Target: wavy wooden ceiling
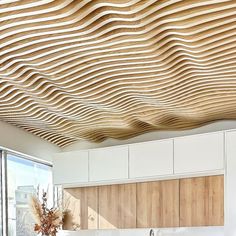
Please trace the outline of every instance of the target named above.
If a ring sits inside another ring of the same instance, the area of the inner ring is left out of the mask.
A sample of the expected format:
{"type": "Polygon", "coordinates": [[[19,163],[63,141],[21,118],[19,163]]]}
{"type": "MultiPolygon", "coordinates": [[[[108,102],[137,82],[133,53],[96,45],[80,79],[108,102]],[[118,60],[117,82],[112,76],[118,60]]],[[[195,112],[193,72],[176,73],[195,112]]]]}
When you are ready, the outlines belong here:
{"type": "Polygon", "coordinates": [[[190,129],[216,120],[236,118],[236,1],[217,0],[87,0],[0,0],[0,119],[22,128],[62,147],[81,139],[99,142],[107,138],[125,139],[148,131],[190,129]]]}

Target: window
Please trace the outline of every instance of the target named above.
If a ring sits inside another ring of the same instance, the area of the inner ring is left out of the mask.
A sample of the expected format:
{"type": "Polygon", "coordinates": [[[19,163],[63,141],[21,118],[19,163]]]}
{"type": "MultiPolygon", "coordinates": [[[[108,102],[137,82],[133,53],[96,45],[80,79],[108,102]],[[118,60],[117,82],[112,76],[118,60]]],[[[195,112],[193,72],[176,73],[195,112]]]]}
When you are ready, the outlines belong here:
{"type": "MultiPolygon", "coordinates": [[[[5,164],[5,169],[7,178],[6,183],[1,183],[6,186],[7,193],[5,199],[2,200],[7,203],[5,209],[1,209],[6,212],[7,219],[2,226],[6,225],[6,229],[7,233],[3,233],[2,235],[0,231],[0,236],[32,236],[36,235],[33,231],[33,227],[34,223],[33,218],[29,209],[29,199],[32,194],[42,193],[42,190],[48,191],[51,198],[49,202],[51,206],[53,203],[53,198],[52,175],[51,166],[31,160],[25,158],[11,153],[7,153],[4,155],[6,166],[5,164]]],[[[0,177],[1,179],[3,177],[1,172],[0,177]]]]}

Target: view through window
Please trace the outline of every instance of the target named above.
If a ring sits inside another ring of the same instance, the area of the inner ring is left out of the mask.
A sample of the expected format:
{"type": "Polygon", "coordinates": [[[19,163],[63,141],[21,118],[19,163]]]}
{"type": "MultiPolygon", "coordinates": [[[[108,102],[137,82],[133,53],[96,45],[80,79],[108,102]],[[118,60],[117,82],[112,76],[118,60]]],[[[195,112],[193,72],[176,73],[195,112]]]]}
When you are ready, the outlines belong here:
{"type": "MultiPolygon", "coordinates": [[[[29,160],[9,154],[7,156],[7,182],[8,210],[8,236],[28,236],[37,235],[33,232],[33,228],[34,222],[32,216],[29,209],[29,199],[32,194],[41,193],[43,188],[45,191],[49,191],[49,195],[53,200],[52,185],[52,174],[50,166],[29,160]]],[[[52,199],[51,202],[52,205],[52,199]]]]}

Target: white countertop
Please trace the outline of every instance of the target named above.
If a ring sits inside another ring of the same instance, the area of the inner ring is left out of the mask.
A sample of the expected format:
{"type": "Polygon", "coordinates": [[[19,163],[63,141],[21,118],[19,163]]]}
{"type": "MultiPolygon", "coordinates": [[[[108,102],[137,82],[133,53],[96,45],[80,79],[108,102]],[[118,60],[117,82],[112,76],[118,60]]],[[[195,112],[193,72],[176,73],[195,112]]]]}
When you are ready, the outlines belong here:
{"type": "MultiPolygon", "coordinates": [[[[207,236],[224,236],[224,227],[199,227],[197,228],[181,228],[159,229],[153,229],[155,233],[154,236],[207,236]]],[[[133,236],[149,236],[150,229],[120,229],[118,230],[92,230],[70,231],[60,231],[58,235],[59,236],[133,236]]]]}

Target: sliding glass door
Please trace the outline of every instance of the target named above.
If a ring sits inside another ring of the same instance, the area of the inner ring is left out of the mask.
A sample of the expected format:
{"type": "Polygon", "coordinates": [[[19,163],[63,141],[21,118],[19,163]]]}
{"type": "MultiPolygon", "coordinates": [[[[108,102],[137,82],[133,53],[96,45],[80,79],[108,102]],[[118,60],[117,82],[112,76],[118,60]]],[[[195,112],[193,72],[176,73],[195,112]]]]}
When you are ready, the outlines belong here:
{"type": "Polygon", "coordinates": [[[46,165],[9,154],[8,154],[6,159],[7,161],[7,187],[8,205],[7,209],[8,213],[8,236],[30,236],[35,235],[33,228],[34,222],[28,206],[30,197],[33,194],[40,193],[43,188],[46,192],[48,188],[50,192],[51,199],[53,199],[52,188],[52,174],[50,166],[46,165]]]}

